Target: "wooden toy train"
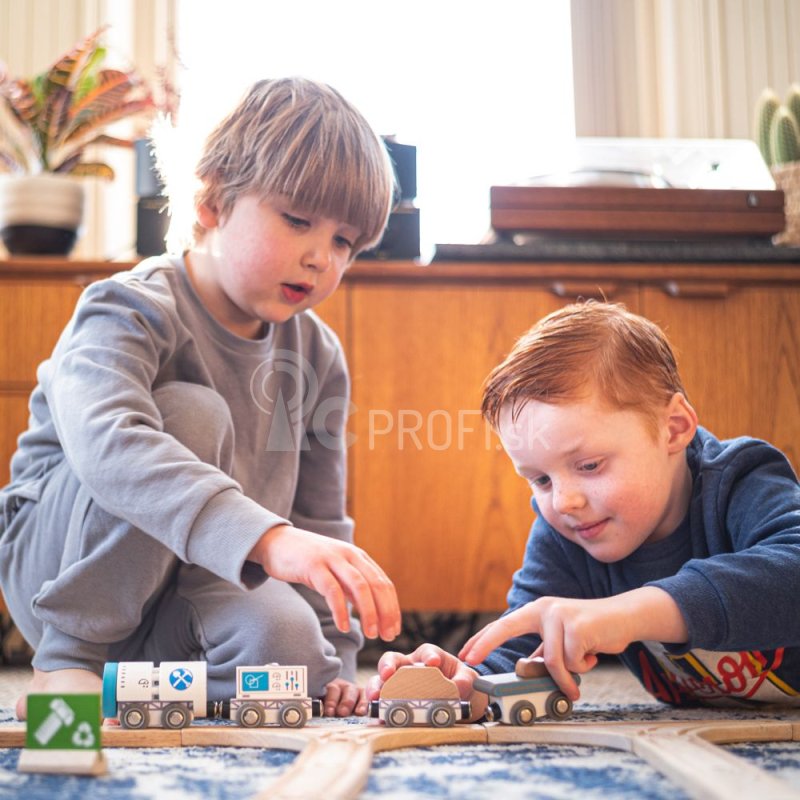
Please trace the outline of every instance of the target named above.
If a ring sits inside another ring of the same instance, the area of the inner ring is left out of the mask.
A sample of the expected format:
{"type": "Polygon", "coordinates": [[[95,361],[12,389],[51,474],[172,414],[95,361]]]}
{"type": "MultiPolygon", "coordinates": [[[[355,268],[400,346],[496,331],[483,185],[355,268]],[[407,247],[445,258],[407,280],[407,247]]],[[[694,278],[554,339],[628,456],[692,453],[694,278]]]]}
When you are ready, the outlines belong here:
{"type": "MultiPolygon", "coordinates": [[[[196,662],[162,662],[158,668],[151,662],[106,663],[103,678],[102,701],[103,717],[118,719],[122,727],[130,729],[157,727],[180,729],[201,717],[230,719],[242,727],[276,726],[301,729],[311,718],[322,716],[321,701],[307,697],[307,666],[270,665],[236,667],[236,696],[226,701],[207,701],[207,664],[196,662]]],[[[402,667],[384,683],[379,699],[370,702],[369,715],[391,727],[419,725],[441,728],[471,719],[471,707],[469,701],[461,701],[455,684],[434,667],[415,665],[402,667]]],[[[474,684],[475,689],[488,695],[487,720],[514,725],[530,725],[538,718],[545,716],[561,720],[571,716],[572,703],[559,689],[539,659],[520,659],[515,672],[481,677],[474,684]]]]}
{"type": "MultiPolygon", "coordinates": [[[[457,686],[436,668],[416,665],[401,668],[384,683],[379,700],[371,701],[369,711],[371,717],[381,719],[390,727],[399,727],[420,724],[432,727],[450,727],[457,721],[470,719],[471,707],[469,702],[460,701],[457,686]]],[[[519,726],[528,726],[543,716],[562,721],[572,715],[572,703],[557,686],[540,658],[524,658],[517,661],[515,672],[484,676],[475,680],[473,688],[488,695],[488,704],[485,714],[486,720],[519,726]]],[[[575,675],[576,681],[580,682],[579,676],[575,675]]]]}
{"type": "Polygon", "coordinates": [[[158,668],[151,662],[106,663],[103,676],[102,705],[104,718],[118,718],[122,727],[133,729],[156,727],[181,729],[200,717],[229,718],[241,726],[250,728],[271,725],[301,729],[313,716],[321,716],[321,702],[307,696],[307,666],[271,665],[236,668],[236,696],[226,701],[207,701],[207,667],[206,662],[162,662],[158,668]]]}

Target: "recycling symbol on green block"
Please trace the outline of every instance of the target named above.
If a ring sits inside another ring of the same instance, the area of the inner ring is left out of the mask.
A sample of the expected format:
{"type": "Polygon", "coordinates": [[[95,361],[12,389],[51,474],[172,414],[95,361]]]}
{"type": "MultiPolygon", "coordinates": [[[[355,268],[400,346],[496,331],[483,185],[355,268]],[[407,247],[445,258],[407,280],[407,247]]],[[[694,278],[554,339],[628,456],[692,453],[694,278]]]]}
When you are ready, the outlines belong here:
{"type": "Polygon", "coordinates": [[[72,736],[72,742],[76,747],[89,748],[93,747],[96,741],[91,726],[88,722],[81,722],[76,729],[72,736]]]}

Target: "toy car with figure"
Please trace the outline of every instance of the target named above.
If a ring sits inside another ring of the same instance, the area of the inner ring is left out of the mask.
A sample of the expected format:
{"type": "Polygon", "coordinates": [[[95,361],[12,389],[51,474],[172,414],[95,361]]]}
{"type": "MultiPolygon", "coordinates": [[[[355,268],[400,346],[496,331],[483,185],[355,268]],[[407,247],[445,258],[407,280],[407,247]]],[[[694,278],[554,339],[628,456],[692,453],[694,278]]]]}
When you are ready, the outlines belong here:
{"type": "MultiPolygon", "coordinates": [[[[530,726],[539,718],[546,717],[557,720],[568,719],[572,713],[572,702],[559,688],[551,676],[541,658],[524,658],[517,660],[515,672],[483,676],[475,680],[473,688],[488,695],[490,700],[485,714],[488,720],[519,726],[530,726]]],[[[580,684],[580,676],[574,675],[576,682],[580,684]]]]}

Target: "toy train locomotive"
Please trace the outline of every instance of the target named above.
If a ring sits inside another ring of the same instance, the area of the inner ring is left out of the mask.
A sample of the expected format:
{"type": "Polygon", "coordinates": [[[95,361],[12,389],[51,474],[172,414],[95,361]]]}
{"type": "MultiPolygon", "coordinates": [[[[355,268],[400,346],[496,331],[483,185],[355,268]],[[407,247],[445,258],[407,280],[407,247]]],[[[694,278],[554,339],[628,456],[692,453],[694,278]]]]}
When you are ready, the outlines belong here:
{"type": "Polygon", "coordinates": [[[313,717],[321,717],[321,701],[307,697],[307,667],[271,664],[263,666],[241,666],[236,668],[236,696],[227,701],[207,701],[207,662],[162,662],[158,668],[151,662],[106,663],[103,676],[102,705],[104,718],[118,718],[122,727],[132,729],[155,727],[178,729],[188,726],[196,717],[230,718],[241,726],[250,728],[272,725],[300,729],[313,717]]]}

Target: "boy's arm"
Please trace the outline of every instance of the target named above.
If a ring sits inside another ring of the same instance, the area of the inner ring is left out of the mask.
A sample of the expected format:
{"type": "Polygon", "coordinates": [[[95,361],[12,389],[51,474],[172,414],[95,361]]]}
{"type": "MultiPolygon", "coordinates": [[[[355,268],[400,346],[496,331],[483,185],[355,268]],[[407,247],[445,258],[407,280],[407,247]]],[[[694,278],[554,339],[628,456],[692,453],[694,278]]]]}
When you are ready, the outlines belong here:
{"type": "Polygon", "coordinates": [[[542,597],[517,609],[485,627],[466,643],[458,656],[469,664],[479,664],[495,648],[512,637],[535,632],[542,640],[534,655],[542,656],[551,675],[571,700],[579,699],[579,691],[571,673],[584,673],[596,666],[598,653],[620,654],[634,641],[650,640],[671,643],[685,642],[688,634],[683,617],[675,601],[665,592],[655,587],[643,587],[610,597],[597,599],[575,599],[559,597],[542,597]]]}
{"type": "Polygon", "coordinates": [[[175,299],[158,296],[156,286],[148,294],[123,280],[109,279],[87,287],[51,358],[38,369],[39,382],[57,439],[78,480],[105,511],[127,521],[160,542],[186,563],[194,563],[235,584],[246,587],[248,575],[243,569],[249,552],[267,529],[288,522],[246,496],[236,481],[215,466],[205,463],[164,429],[164,421],[153,395],[160,369],[187,343],[181,340],[170,305],[175,299]]]}
{"type": "Polygon", "coordinates": [[[692,524],[703,529],[710,556],[691,559],[675,575],[650,583],[668,593],[681,610],[688,627],[687,644],[682,650],[693,648],[722,651],[765,650],[800,645],[800,616],[795,612],[800,583],[800,486],[785,456],[767,443],[751,440],[744,444],[713,485],[706,479],[709,489],[701,498],[703,520],[692,524]]]}

